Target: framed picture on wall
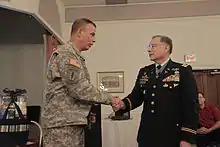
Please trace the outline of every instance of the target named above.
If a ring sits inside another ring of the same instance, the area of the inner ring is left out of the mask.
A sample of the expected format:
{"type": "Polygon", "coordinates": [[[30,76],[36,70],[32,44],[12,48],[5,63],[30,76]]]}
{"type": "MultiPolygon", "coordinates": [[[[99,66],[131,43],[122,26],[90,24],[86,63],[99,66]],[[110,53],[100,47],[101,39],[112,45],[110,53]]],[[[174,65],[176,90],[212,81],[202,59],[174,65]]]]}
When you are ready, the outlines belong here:
{"type": "Polygon", "coordinates": [[[124,71],[111,71],[107,72],[98,72],[97,75],[97,86],[98,88],[108,92],[111,93],[123,93],[124,91],[124,71]]]}

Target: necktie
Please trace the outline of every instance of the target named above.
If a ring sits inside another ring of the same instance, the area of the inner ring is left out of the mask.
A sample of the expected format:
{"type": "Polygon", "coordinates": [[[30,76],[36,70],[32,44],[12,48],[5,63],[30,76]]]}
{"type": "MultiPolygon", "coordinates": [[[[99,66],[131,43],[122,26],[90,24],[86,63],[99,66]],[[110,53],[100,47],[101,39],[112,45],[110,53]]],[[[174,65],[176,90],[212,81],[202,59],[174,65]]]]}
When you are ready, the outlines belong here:
{"type": "Polygon", "coordinates": [[[156,68],[156,73],[159,77],[160,75],[160,71],[161,73],[160,68],[161,70],[161,65],[158,65],[156,66],[157,70],[156,68]]]}
{"type": "Polygon", "coordinates": [[[162,65],[157,65],[157,69],[160,70],[161,66],[162,65]]]}

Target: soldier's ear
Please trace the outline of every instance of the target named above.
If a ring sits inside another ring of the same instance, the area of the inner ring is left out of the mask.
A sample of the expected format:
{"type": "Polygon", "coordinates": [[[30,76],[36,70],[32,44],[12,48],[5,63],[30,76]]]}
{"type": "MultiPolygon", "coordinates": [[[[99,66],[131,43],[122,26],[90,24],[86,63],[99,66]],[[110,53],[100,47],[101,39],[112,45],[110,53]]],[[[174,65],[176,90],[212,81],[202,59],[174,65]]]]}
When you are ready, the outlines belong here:
{"type": "Polygon", "coordinates": [[[165,48],[166,53],[167,52],[170,52],[170,48],[168,44],[165,48]]]}
{"type": "Polygon", "coordinates": [[[77,31],[77,36],[80,37],[81,37],[83,33],[83,29],[81,28],[80,27],[77,31]]]}

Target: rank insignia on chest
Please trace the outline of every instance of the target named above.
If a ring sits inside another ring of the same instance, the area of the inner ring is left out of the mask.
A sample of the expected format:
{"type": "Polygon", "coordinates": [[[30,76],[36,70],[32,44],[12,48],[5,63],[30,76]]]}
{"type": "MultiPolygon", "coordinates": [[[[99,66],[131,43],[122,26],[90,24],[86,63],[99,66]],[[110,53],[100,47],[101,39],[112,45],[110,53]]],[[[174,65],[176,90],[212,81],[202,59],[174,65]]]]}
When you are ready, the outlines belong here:
{"type": "Polygon", "coordinates": [[[145,84],[148,80],[149,77],[147,75],[143,75],[140,79],[139,82],[140,80],[140,84],[145,84]]]}

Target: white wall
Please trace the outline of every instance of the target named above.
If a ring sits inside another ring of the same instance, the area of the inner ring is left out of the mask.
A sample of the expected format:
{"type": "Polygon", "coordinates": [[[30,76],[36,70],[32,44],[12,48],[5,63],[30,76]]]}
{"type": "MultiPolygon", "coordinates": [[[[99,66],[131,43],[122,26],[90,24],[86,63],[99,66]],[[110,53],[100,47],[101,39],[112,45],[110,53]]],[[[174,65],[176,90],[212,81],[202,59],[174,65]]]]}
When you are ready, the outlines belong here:
{"type": "Polygon", "coordinates": [[[42,105],[43,88],[43,78],[44,64],[43,66],[44,58],[44,46],[42,45],[0,45],[0,78],[0,89],[6,88],[23,88],[27,89],[28,93],[28,105],[42,105]]]}
{"type": "MultiPolygon", "coordinates": [[[[119,94],[114,94],[124,97],[132,90],[139,68],[151,63],[149,60],[146,50],[149,42],[153,35],[160,34],[169,36],[173,39],[174,45],[172,58],[177,61],[182,62],[184,54],[189,53],[195,53],[197,57],[197,62],[193,64],[193,68],[205,68],[220,67],[219,55],[220,53],[219,47],[220,29],[220,16],[214,16],[210,17],[202,17],[182,18],[154,20],[143,20],[125,21],[103,22],[97,22],[97,36],[96,40],[97,42],[95,46],[90,49],[92,50],[84,54],[87,58],[87,65],[92,78],[92,82],[96,85],[96,73],[102,71],[110,71],[121,70],[125,71],[125,93],[119,94]]],[[[71,24],[66,23],[63,28],[65,28],[63,33],[65,41],[69,39],[71,24]]],[[[103,107],[103,113],[110,113],[111,109],[108,107],[103,107]]],[[[139,114],[139,110],[135,111],[139,114]]]]}

